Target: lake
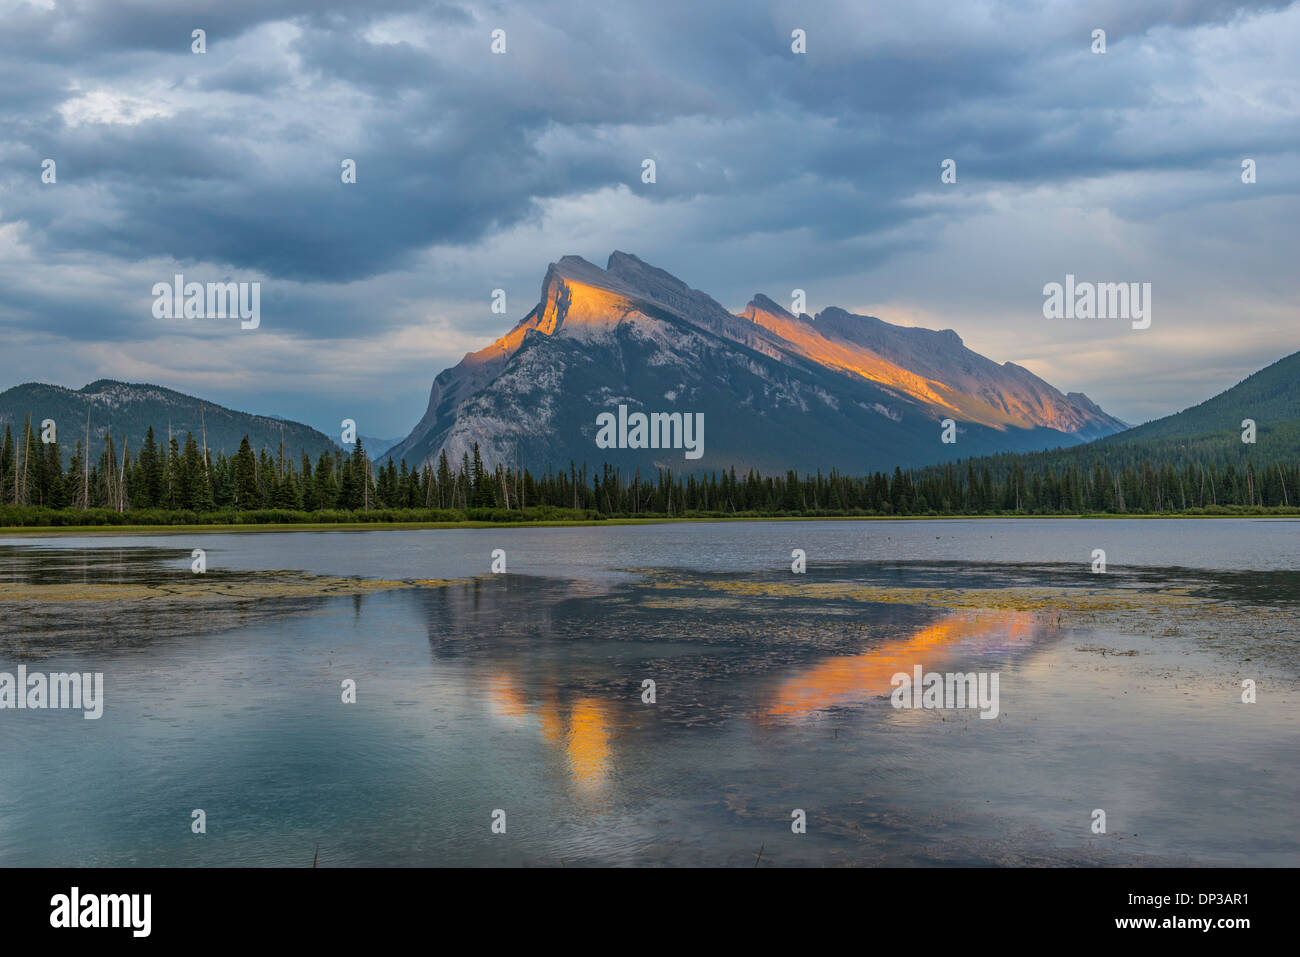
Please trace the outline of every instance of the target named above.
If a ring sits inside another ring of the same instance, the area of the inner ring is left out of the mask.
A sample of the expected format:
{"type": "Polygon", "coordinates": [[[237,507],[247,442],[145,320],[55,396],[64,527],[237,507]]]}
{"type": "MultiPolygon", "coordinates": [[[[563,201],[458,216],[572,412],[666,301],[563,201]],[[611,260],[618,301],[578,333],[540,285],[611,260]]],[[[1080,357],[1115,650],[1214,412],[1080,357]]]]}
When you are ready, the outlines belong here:
{"type": "Polygon", "coordinates": [[[1293,805],[1300,786],[1299,654],[1300,523],[1287,520],[988,520],[675,523],[640,526],[0,537],[0,672],[103,673],[103,717],[87,721],[78,709],[0,709],[0,865],[379,865],[401,866],[1199,864],[1298,865],[1293,805]],[[997,717],[972,707],[895,707],[894,675],[927,672],[997,675],[997,717]],[[191,573],[194,548],[205,550],[206,574],[191,573]],[[806,552],[806,573],[792,573],[792,550],[806,552]],[[491,572],[495,549],[504,551],[505,573],[491,572]],[[1095,549],[1105,550],[1105,572],[1093,572],[1095,549]]]}

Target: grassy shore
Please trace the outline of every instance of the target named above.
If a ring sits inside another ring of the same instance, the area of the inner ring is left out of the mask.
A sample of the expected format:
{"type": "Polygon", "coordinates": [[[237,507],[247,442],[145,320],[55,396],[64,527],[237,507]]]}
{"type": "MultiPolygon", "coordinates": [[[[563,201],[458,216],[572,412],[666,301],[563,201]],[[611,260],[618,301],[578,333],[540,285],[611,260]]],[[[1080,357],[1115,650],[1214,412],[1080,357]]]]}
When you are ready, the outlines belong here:
{"type": "Polygon", "coordinates": [[[345,522],[243,523],[27,526],[0,526],[0,539],[12,536],[28,537],[104,535],[154,535],[206,533],[307,532],[377,530],[415,530],[535,527],[570,527],[680,523],[848,521],[952,521],[1013,519],[1092,520],[1136,519],[1149,520],[1247,518],[1300,518],[1299,509],[1284,509],[1222,513],[1133,513],[1024,514],[862,515],[776,515],[616,517],[593,519],[522,520],[509,522],[472,520],[431,522],[383,521],[345,522]]]}

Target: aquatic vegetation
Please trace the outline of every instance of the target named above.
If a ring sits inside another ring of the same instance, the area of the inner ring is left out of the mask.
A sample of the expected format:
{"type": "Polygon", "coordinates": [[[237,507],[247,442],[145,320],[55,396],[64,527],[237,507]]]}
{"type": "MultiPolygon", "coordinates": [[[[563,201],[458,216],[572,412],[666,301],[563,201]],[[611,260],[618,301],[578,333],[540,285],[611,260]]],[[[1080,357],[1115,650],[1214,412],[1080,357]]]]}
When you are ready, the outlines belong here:
{"type": "Polygon", "coordinates": [[[103,602],[110,603],[165,600],[209,603],[220,602],[251,602],[279,598],[302,598],[333,595],[358,595],[403,588],[438,587],[453,584],[454,580],[415,579],[403,581],[325,576],[289,571],[272,571],[219,577],[214,573],[200,577],[164,582],[132,582],[54,583],[0,582],[0,603],[15,602],[57,603],[76,602],[103,602]]]}
{"type": "MultiPolygon", "coordinates": [[[[878,604],[982,613],[995,612],[1026,614],[1054,628],[1106,629],[1126,634],[1210,643],[1230,642],[1238,655],[1245,649],[1276,664],[1294,666],[1300,651],[1300,621],[1293,608],[1250,601],[1233,580],[1177,585],[1143,583],[1117,578],[1099,587],[1064,586],[958,587],[875,585],[849,581],[786,581],[763,577],[693,576],[677,571],[646,571],[647,581],[640,587],[651,596],[642,605],[663,610],[701,608],[762,613],[773,618],[800,619],[813,604],[822,615],[839,606],[852,610],[878,604]],[[719,598],[731,604],[718,606],[719,598]]],[[[1133,653],[1088,646],[1079,650],[1125,656],[1133,653]]]]}
{"type": "Polygon", "coordinates": [[[757,598],[894,603],[952,608],[1013,610],[1018,611],[1050,610],[1074,612],[1142,608],[1168,604],[1201,604],[1210,600],[1192,595],[1187,589],[1169,588],[1156,592],[1130,589],[1101,591],[1096,589],[1023,587],[1009,588],[949,588],[878,586],[839,582],[783,582],[764,580],[690,580],[666,576],[654,579],[653,587],[661,589],[696,588],[711,589],[747,599],[757,598]]]}

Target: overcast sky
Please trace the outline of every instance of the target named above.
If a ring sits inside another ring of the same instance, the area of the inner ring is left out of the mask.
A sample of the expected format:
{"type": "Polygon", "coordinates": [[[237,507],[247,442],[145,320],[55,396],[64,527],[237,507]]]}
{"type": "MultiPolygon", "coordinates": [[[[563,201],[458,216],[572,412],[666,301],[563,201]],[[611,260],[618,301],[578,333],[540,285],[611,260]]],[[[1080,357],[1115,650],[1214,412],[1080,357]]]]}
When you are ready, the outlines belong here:
{"type": "Polygon", "coordinates": [[[609,0],[471,4],[377,0],[221,0],[217,2],[0,0],[0,388],[35,379],[77,388],[99,377],[157,383],[248,411],[284,415],[332,432],[346,416],[372,437],[403,437],[423,412],[434,375],[503,333],[535,304],[547,263],[575,253],[602,265],[614,248],[638,254],[737,311],[759,290],[784,303],[801,287],[811,313],[832,305],[902,323],[955,329],[974,350],[1024,365],[1064,391],[1084,391],[1109,412],[1136,423],[1193,405],[1299,347],[1300,7],[1283,3],[1236,4],[1219,0],[1106,0],[1092,4],[1020,2],[613,2],[609,0]],[[190,281],[261,281],[261,326],[154,319],[152,285],[180,272],[190,281]],[[1079,280],[1151,282],[1152,326],[1142,331],[1115,320],[1050,321],[1042,316],[1044,283],[1079,280]],[[492,289],[506,289],[508,315],[490,312],[492,289]],[[356,160],[357,183],[341,183],[342,160],[356,160]],[[939,181],[944,159],[956,160],[957,183],[939,181]],[[644,158],[656,160],[657,183],[641,182],[644,158]],[[57,183],[42,183],[42,160],[55,159],[57,183]],[[806,54],[791,52],[792,30],[806,31],[806,54]],[[192,30],[206,30],[206,53],[192,53],[192,30]],[[506,53],[491,53],[493,30],[505,30],[506,53]],[[1257,183],[1241,182],[1245,158],[1255,160],[1257,183]],[[1106,53],[1092,53],[1094,29],[1106,30],[1106,53]]]}

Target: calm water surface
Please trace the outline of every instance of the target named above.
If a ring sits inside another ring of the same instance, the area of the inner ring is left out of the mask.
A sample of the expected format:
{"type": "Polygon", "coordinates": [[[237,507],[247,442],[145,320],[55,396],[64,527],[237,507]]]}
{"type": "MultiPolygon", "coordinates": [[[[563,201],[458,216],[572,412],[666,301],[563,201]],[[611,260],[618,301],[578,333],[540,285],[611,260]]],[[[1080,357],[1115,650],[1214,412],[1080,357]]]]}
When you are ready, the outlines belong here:
{"type": "Polygon", "coordinates": [[[1300,601],[1300,524],[1289,521],[984,521],[711,523],[577,528],[0,538],[0,584],[192,582],[190,549],[205,548],[212,582],[276,570],[379,579],[462,579],[456,584],[353,596],[263,600],[255,608],[213,610],[188,604],[1,601],[0,670],[103,671],[107,690],[104,718],[86,722],[78,711],[0,711],[0,865],[295,865],[357,865],[752,864],[761,844],[764,865],[1076,863],[1300,864],[1293,826],[1300,742],[1295,637],[1276,626],[1300,601]],[[1084,622],[1016,608],[972,609],[806,597],[736,597],[735,586],[804,582],[954,589],[1029,586],[1134,592],[1180,588],[1235,603],[1242,613],[1224,633],[1193,635],[1149,615],[1136,630],[1121,620],[1084,622]],[[1002,713],[899,711],[889,705],[890,675],[918,663],[937,670],[999,672],[1002,713]],[[1259,702],[1240,703],[1241,678],[1258,677],[1259,702]],[[506,549],[509,574],[488,575],[493,548],[506,549]],[[790,575],[791,549],[808,552],[808,575],[790,575]],[[1093,548],[1107,550],[1107,576],[1088,573],[1093,548]],[[1107,810],[1107,834],[1089,833],[1092,809],[1107,810]],[[340,681],[357,681],[357,703],[341,703],[340,681]],[[207,834],[190,833],[194,808],[207,812],[207,834]],[[807,812],[807,834],[790,832],[794,808],[807,812]],[[490,832],[493,810],[506,810],[507,833],[490,832]],[[656,682],[656,703],[642,703],[643,680],[656,682]]]}

